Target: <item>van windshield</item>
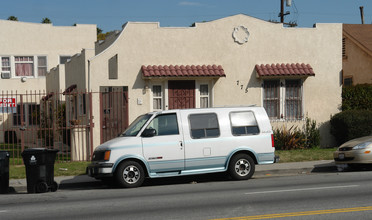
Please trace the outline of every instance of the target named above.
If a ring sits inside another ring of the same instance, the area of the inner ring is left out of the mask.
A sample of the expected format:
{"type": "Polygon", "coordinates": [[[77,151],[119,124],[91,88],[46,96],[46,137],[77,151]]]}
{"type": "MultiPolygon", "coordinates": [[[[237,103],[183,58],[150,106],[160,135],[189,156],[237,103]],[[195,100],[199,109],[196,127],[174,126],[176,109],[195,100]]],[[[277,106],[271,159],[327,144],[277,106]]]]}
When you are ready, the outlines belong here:
{"type": "Polygon", "coordinates": [[[121,137],[136,136],[139,132],[145,123],[150,119],[152,115],[150,114],[144,114],[146,115],[142,115],[135,119],[130,125],[120,136],[121,137]]]}

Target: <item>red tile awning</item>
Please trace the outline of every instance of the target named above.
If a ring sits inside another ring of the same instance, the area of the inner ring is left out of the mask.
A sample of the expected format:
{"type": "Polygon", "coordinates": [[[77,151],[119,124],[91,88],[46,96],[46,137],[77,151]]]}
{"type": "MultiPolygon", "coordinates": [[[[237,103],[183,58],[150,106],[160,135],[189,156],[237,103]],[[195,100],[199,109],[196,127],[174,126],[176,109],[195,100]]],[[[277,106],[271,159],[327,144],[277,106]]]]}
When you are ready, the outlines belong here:
{"type": "Polygon", "coordinates": [[[141,68],[142,74],[143,72],[143,77],[199,77],[226,77],[223,69],[221,65],[168,65],[151,65],[145,66],[144,64],[141,68]]]}
{"type": "Polygon", "coordinates": [[[315,76],[313,69],[309,64],[299,63],[286,64],[282,63],[283,64],[270,64],[272,65],[266,64],[256,65],[255,67],[258,77],[273,77],[292,76],[301,76],[299,77],[315,76]]]}
{"type": "Polygon", "coordinates": [[[69,94],[70,93],[75,89],[78,87],[76,86],[78,85],[74,84],[70,86],[63,92],[63,95],[69,94]]]}
{"type": "Polygon", "coordinates": [[[53,92],[49,93],[47,95],[42,97],[42,101],[46,101],[51,98],[54,94],[53,92]]]}

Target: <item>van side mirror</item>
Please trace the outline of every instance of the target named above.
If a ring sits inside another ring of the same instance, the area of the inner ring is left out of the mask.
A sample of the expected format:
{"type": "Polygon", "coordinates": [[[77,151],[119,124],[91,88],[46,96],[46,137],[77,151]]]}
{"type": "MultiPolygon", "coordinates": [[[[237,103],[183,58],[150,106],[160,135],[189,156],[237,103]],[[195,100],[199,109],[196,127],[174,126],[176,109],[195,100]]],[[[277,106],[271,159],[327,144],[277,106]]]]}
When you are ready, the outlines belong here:
{"type": "Polygon", "coordinates": [[[157,133],[155,129],[151,128],[147,129],[145,129],[142,134],[141,136],[144,137],[151,137],[156,136],[157,133]]]}

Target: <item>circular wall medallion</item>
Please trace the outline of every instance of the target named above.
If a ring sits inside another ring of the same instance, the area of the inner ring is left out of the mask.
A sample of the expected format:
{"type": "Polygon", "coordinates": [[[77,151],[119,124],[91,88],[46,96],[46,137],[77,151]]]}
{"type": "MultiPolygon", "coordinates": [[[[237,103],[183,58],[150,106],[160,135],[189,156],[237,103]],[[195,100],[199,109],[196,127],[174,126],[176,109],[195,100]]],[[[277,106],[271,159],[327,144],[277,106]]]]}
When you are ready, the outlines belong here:
{"type": "Polygon", "coordinates": [[[247,28],[243,26],[239,26],[234,28],[232,36],[233,36],[234,42],[236,42],[240,44],[244,44],[244,43],[248,42],[248,37],[249,39],[250,34],[247,28]]]}

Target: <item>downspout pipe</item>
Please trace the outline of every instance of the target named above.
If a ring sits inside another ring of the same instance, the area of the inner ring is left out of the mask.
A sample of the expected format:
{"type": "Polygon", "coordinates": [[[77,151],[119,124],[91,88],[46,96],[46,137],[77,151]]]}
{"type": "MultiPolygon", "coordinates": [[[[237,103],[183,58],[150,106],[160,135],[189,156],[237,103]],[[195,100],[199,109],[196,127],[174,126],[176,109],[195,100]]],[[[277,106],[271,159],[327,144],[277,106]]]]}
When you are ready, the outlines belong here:
{"type": "Polygon", "coordinates": [[[91,82],[90,77],[90,61],[88,58],[88,74],[87,72],[88,76],[88,92],[92,91],[91,90],[90,85],[90,80],[91,82]]]}

